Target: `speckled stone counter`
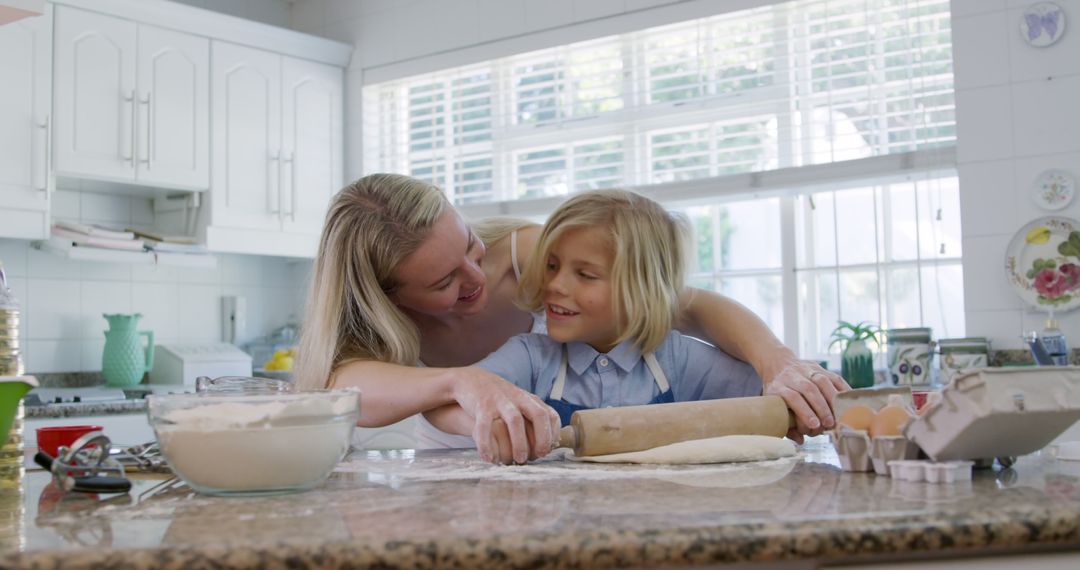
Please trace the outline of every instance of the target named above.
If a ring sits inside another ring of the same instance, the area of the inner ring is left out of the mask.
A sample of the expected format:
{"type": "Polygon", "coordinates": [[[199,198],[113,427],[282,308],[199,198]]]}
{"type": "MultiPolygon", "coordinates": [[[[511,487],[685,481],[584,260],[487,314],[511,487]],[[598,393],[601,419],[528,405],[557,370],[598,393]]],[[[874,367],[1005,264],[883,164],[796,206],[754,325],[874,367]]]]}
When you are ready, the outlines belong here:
{"type": "Polygon", "coordinates": [[[60,418],[117,414],[145,414],[147,409],[147,401],[143,398],[123,401],[107,402],[92,402],[53,404],[37,406],[25,406],[25,418],[60,418]]]}
{"type": "Polygon", "coordinates": [[[798,560],[843,561],[889,557],[968,555],[989,552],[1080,549],[1080,465],[1037,454],[1025,457],[1012,469],[977,472],[973,481],[948,485],[896,481],[871,474],[842,473],[828,441],[816,437],[796,458],[736,466],[666,467],[584,465],[566,461],[549,461],[523,467],[488,467],[467,451],[353,453],[324,485],[311,492],[262,498],[224,498],[193,495],[186,487],[156,488],[157,481],[139,481],[130,495],[111,498],[59,493],[43,472],[30,473],[25,480],[21,503],[8,494],[0,496],[0,539],[6,547],[0,561],[2,567],[229,567],[592,568],[798,560]]]}

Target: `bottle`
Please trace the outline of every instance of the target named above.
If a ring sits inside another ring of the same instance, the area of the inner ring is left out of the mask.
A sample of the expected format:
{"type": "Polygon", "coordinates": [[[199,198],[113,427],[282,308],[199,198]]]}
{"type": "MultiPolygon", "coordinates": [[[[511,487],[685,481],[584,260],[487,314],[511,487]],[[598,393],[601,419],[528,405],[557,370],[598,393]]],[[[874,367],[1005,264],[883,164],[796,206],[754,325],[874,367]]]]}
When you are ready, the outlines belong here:
{"type": "Polygon", "coordinates": [[[1045,327],[1041,335],[1041,342],[1054,366],[1069,366],[1069,355],[1065,337],[1058,327],[1057,321],[1051,316],[1045,323],[1045,327]]]}
{"type": "Polygon", "coordinates": [[[19,376],[23,374],[22,362],[20,353],[19,336],[20,311],[18,301],[9,288],[3,266],[0,261],[0,376],[19,376]]]}
{"type": "MultiPolygon", "coordinates": [[[[20,352],[19,335],[20,309],[18,301],[9,288],[2,263],[0,263],[0,376],[21,376],[24,371],[20,352]]],[[[23,462],[22,446],[23,442],[23,427],[24,409],[21,399],[17,407],[9,434],[0,434],[0,490],[9,490],[21,487],[22,482],[23,462]]]]}

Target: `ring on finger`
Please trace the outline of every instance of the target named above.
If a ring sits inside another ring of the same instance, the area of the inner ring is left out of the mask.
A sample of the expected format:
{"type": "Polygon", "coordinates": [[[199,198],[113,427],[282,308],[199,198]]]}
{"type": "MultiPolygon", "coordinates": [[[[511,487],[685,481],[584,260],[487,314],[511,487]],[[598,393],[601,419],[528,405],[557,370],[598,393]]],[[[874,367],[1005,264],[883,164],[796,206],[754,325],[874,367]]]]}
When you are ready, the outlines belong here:
{"type": "Polygon", "coordinates": [[[827,377],[825,373],[819,371],[815,371],[809,375],[809,380],[814,380],[814,378],[818,376],[827,377]]]}

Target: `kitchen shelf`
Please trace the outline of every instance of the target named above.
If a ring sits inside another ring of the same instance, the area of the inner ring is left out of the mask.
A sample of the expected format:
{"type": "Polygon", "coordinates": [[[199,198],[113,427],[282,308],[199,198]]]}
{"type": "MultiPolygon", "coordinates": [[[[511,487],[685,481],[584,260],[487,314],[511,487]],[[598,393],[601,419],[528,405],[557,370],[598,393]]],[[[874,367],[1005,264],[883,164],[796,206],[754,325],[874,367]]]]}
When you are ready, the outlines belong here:
{"type": "Polygon", "coordinates": [[[93,247],[78,247],[62,248],[56,247],[45,241],[37,241],[32,244],[36,249],[73,260],[115,263],[137,264],[207,268],[213,268],[217,266],[217,259],[212,254],[183,254],[167,252],[113,250],[93,247]]]}

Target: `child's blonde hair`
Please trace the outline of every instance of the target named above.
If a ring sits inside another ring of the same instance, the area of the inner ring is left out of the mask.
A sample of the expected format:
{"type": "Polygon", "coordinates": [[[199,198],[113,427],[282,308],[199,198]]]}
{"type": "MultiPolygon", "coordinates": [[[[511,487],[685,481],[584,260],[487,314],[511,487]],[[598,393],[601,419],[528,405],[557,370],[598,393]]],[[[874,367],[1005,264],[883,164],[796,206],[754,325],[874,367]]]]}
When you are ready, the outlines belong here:
{"type": "Polygon", "coordinates": [[[654,201],[630,191],[613,189],[586,192],[568,199],[554,211],[544,226],[529,264],[523,273],[519,289],[522,306],[531,311],[542,310],[547,259],[554,244],[565,231],[572,228],[602,228],[608,232],[614,256],[611,276],[613,311],[622,334],[615,342],[631,339],[642,352],[651,352],[657,348],[672,328],[679,306],[679,297],[684,287],[686,242],[690,223],[682,216],[668,211],[654,201]]]}
{"type": "Polygon", "coordinates": [[[426,182],[406,176],[391,174],[371,174],[343,188],[334,198],[327,214],[314,266],[298,353],[297,384],[301,389],[326,388],[338,366],[352,360],[367,359],[414,366],[419,358],[420,342],[417,326],[394,304],[389,295],[398,285],[392,275],[399,264],[419,247],[438,218],[451,207],[441,190],[426,182]]]}

